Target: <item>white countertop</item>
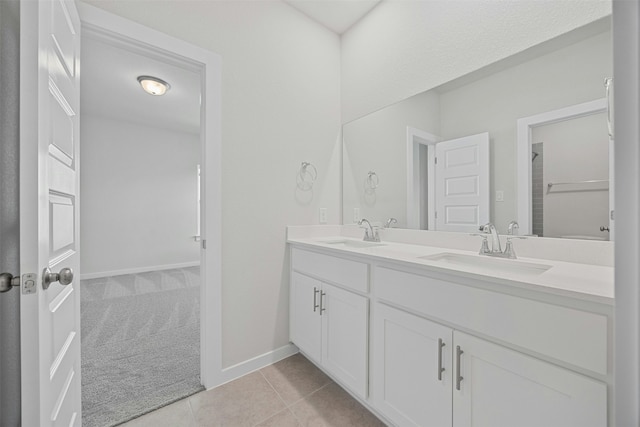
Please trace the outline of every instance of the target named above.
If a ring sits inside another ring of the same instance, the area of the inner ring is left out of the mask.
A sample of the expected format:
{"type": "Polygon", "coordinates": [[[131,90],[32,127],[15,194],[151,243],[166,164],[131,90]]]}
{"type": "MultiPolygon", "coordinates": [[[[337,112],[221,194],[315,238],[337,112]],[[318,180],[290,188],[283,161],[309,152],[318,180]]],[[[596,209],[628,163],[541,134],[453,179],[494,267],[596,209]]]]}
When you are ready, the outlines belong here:
{"type": "Polygon", "coordinates": [[[480,256],[477,252],[450,248],[385,241],[382,246],[365,247],[361,248],[345,246],[337,241],[347,241],[358,242],[362,240],[336,234],[332,236],[289,236],[287,242],[294,245],[315,248],[335,255],[348,254],[370,257],[377,260],[398,262],[420,267],[426,270],[474,279],[481,279],[485,281],[489,278],[492,283],[540,292],[570,297],[610,305],[614,305],[614,267],[536,258],[519,257],[516,261],[551,267],[542,273],[528,273],[474,265],[453,265],[443,261],[425,259],[421,257],[444,253],[457,254],[476,257],[480,260],[487,259],[487,265],[493,260],[509,263],[508,259],[480,256]]]}

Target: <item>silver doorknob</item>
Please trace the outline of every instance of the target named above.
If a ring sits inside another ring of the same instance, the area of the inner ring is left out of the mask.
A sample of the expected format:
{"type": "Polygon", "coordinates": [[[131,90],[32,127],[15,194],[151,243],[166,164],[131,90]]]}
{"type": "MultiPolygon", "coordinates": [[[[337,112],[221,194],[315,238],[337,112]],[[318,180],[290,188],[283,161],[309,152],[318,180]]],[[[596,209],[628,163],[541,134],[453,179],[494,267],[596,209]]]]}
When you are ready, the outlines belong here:
{"type": "Polygon", "coordinates": [[[58,273],[52,273],[49,268],[45,268],[43,272],[42,281],[42,285],[45,290],[54,282],[58,281],[62,285],[69,285],[73,280],[74,274],[72,268],[64,268],[58,273]]]}
{"type": "Polygon", "coordinates": [[[15,277],[9,273],[0,273],[0,293],[6,292],[12,289],[12,287],[20,285],[20,277],[15,277]]]}

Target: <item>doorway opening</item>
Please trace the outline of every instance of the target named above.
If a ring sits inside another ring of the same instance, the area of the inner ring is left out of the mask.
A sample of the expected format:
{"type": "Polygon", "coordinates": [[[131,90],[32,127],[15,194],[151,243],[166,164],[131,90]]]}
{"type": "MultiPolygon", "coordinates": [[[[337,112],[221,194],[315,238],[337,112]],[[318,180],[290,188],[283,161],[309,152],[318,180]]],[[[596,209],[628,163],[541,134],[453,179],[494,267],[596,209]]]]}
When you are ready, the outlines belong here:
{"type": "Polygon", "coordinates": [[[412,127],[407,127],[407,224],[409,228],[445,231],[476,232],[480,225],[489,222],[489,133],[484,133],[443,141],[436,136],[412,127]]]}
{"type": "Polygon", "coordinates": [[[613,141],[608,126],[608,100],[603,98],[518,119],[518,223],[527,234],[535,234],[543,236],[597,240],[614,240],[614,193],[613,141]],[[593,206],[608,206],[601,209],[594,209],[593,206]]]}
{"type": "Polygon", "coordinates": [[[83,33],[81,92],[82,116],[81,179],[81,327],[83,424],[89,426],[115,425],[202,390],[200,375],[200,240],[198,218],[198,172],[201,161],[200,138],[200,80],[199,73],[181,64],[171,63],[153,54],[139,52],[130,45],[88,31],[83,33]],[[141,75],[157,76],[170,83],[171,89],[163,96],[153,96],[143,91],[136,78],[141,75]]]}
{"type": "Polygon", "coordinates": [[[86,5],[81,5],[83,32],[82,115],[81,156],[85,164],[81,171],[81,243],[83,421],[85,425],[115,425],[221,382],[220,315],[220,164],[219,103],[220,69],[217,55],[86,5]],[[171,87],[163,97],[144,93],[137,78],[149,75],[167,81],[171,87]]]}

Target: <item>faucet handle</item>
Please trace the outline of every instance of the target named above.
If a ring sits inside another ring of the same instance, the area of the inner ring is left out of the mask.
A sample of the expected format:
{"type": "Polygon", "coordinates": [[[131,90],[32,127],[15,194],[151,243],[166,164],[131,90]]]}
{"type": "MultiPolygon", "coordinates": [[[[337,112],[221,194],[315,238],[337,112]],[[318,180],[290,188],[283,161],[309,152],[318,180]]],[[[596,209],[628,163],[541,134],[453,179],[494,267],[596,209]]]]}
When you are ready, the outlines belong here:
{"type": "Polygon", "coordinates": [[[504,252],[505,256],[510,259],[515,259],[517,258],[512,242],[513,239],[526,239],[528,238],[524,236],[508,235],[507,237],[506,246],[504,252]]]}
{"type": "Polygon", "coordinates": [[[491,232],[491,227],[493,227],[493,224],[491,223],[487,223],[479,226],[479,230],[480,232],[490,234],[491,232]]]}
{"type": "Polygon", "coordinates": [[[482,238],[485,240],[489,239],[488,238],[488,234],[482,233],[470,233],[469,236],[481,237],[482,238]]]}
{"type": "Polygon", "coordinates": [[[481,237],[483,239],[481,244],[481,248],[479,252],[479,254],[486,254],[492,252],[489,250],[488,243],[488,234],[482,233],[471,233],[468,235],[473,236],[481,237]]]}
{"type": "Polygon", "coordinates": [[[504,252],[505,257],[511,259],[516,259],[517,257],[513,248],[513,244],[512,243],[511,238],[507,238],[506,246],[504,252]]]}
{"type": "Polygon", "coordinates": [[[361,218],[357,223],[357,225],[361,228],[365,228],[363,229],[367,230],[371,227],[372,229],[371,224],[366,218],[361,218]]]}

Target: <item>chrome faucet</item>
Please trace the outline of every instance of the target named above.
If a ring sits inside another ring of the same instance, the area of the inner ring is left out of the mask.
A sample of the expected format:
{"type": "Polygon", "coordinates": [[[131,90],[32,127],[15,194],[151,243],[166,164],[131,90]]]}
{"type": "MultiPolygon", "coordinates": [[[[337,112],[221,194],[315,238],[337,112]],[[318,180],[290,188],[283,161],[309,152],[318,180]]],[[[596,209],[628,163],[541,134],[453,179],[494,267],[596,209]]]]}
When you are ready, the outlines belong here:
{"type": "Polygon", "coordinates": [[[499,236],[495,227],[492,223],[488,223],[482,226],[481,226],[479,230],[484,233],[491,234],[491,253],[502,253],[501,244],[499,236]]]}
{"type": "Polygon", "coordinates": [[[376,227],[375,229],[368,220],[363,218],[358,223],[358,225],[362,227],[363,224],[366,224],[365,233],[363,240],[366,241],[376,242],[380,242],[380,238],[376,227]]]}
{"type": "Polygon", "coordinates": [[[392,217],[388,219],[385,225],[385,228],[391,228],[393,224],[397,223],[397,220],[394,218],[392,217]]]}
{"type": "Polygon", "coordinates": [[[503,252],[502,250],[499,236],[495,227],[492,223],[488,223],[480,227],[482,234],[474,233],[471,235],[483,237],[482,245],[479,254],[483,255],[504,258],[515,259],[517,258],[513,248],[512,239],[526,239],[526,237],[513,235],[514,231],[520,227],[516,221],[512,221],[509,225],[508,230],[508,234],[505,248],[503,252]],[[492,244],[490,250],[489,248],[488,239],[489,235],[491,236],[492,244]]]}
{"type": "Polygon", "coordinates": [[[509,235],[513,235],[518,233],[515,232],[519,230],[519,226],[518,222],[514,220],[509,223],[508,228],[507,234],[509,235]]]}

